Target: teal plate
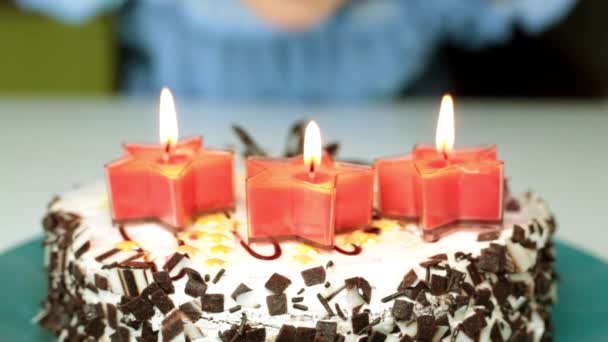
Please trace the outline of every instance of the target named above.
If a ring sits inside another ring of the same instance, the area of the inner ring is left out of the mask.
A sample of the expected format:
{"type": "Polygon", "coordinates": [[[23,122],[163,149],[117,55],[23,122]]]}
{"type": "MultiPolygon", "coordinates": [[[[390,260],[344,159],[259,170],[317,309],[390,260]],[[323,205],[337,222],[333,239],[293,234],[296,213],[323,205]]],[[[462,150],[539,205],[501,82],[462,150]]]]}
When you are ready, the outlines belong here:
{"type": "MultiPolygon", "coordinates": [[[[608,268],[607,264],[592,256],[562,243],[557,243],[558,263],[557,268],[561,278],[559,286],[559,301],[555,308],[553,316],[556,333],[556,341],[608,341],[608,268]]],[[[46,279],[42,263],[43,253],[40,240],[34,240],[0,255],[0,290],[2,301],[0,308],[0,341],[50,341],[53,337],[32,323],[32,319],[36,314],[46,293],[46,279]]]]}

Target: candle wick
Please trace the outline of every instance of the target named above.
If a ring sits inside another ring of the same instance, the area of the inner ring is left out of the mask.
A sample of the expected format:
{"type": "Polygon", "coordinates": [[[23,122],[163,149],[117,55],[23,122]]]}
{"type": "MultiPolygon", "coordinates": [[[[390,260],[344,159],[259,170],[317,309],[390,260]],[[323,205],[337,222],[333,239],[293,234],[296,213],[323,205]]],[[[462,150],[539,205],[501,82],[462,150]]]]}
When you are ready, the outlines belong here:
{"type": "Polygon", "coordinates": [[[170,142],[167,142],[165,146],[163,156],[163,160],[164,162],[168,162],[170,158],[171,146],[170,142]]]}
{"type": "Polygon", "coordinates": [[[446,160],[448,160],[448,155],[445,149],[444,150],[443,148],[442,153],[444,160],[448,161],[446,160]]]}
{"type": "Polygon", "coordinates": [[[315,163],[313,162],[311,162],[309,166],[309,177],[310,179],[314,179],[315,177],[315,163]]]}

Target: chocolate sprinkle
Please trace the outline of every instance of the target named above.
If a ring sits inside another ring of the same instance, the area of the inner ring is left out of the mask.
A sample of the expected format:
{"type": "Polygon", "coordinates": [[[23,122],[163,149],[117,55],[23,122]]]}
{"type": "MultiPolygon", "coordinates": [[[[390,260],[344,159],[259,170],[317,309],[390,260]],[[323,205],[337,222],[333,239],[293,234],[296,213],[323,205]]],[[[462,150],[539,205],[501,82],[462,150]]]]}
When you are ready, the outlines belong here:
{"type": "Polygon", "coordinates": [[[266,297],[266,301],[269,314],[272,316],[286,314],[287,312],[287,298],[285,294],[279,294],[275,295],[270,295],[266,297]]]}
{"type": "Polygon", "coordinates": [[[240,311],[242,309],[241,305],[237,305],[229,309],[230,314],[231,313],[234,313],[240,311]]]}
{"type": "Polygon", "coordinates": [[[169,273],[165,271],[159,271],[161,272],[157,272],[153,273],[153,278],[154,280],[160,287],[165,293],[170,294],[174,293],[174,287],[170,277],[169,273]]]}
{"type": "Polygon", "coordinates": [[[336,339],[337,333],[337,322],[327,321],[318,321],[316,325],[316,329],[315,342],[332,342],[336,339]]]}
{"type": "Polygon", "coordinates": [[[368,339],[368,342],[383,342],[387,339],[387,335],[379,331],[373,331],[371,335],[368,339]]]}
{"type": "Polygon", "coordinates": [[[283,293],[288,286],[290,286],[291,282],[288,278],[277,273],[274,273],[268,280],[265,284],[265,287],[273,293],[275,294],[279,294],[283,293]]]}
{"type": "Polygon", "coordinates": [[[129,342],[130,340],[130,334],[128,329],[124,327],[120,327],[111,335],[110,336],[110,341],[113,342],[129,342]]]}
{"type": "Polygon", "coordinates": [[[335,315],[335,314],[329,305],[328,301],[320,294],[317,294],[317,297],[325,309],[329,317],[331,317],[335,315]]]}
{"type": "Polygon", "coordinates": [[[90,249],[90,241],[86,241],[74,254],[76,258],[80,258],[80,256],[81,256],[90,249]]]}
{"type": "Polygon", "coordinates": [[[219,313],[224,311],[224,294],[206,294],[201,297],[201,307],[202,311],[213,313],[219,313]]]}
{"type": "Polygon", "coordinates": [[[325,269],[321,266],[319,266],[302,271],[301,274],[305,284],[307,287],[316,285],[324,283],[326,278],[326,273],[325,269]]]}
{"type": "Polygon", "coordinates": [[[141,297],[136,297],[124,305],[124,306],[128,312],[129,312],[139,321],[144,321],[149,319],[153,317],[154,313],[154,309],[152,305],[146,300],[141,297]]]}
{"type": "Polygon", "coordinates": [[[189,278],[186,284],[185,289],[185,293],[192,297],[199,297],[204,295],[207,289],[207,287],[206,283],[198,281],[198,280],[191,278],[189,278]]]}
{"type": "Polygon", "coordinates": [[[345,284],[348,289],[357,288],[359,293],[364,301],[369,304],[371,300],[372,290],[370,284],[364,278],[360,277],[350,278],[345,280],[345,284]]]}
{"type": "Polygon", "coordinates": [[[231,298],[236,301],[238,296],[245,293],[252,291],[248,286],[242,283],[241,282],[233,292],[232,291],[231,298]]]}
{"type": "Polygon", "coordinates": [[[413,312],[414,304],[410,302],[403,300],[395,300],[391,312],[396,321],[409,321],[411,317],[413,312]]]}
{"type": "Polygon", "coordinates": [[[342,310],[338,303],[335,303],[335,307],[337,315],[343,320],[347,320],[347,318],[343,311],[342,310]]]}
{"type": "Polygon", "coordinates": [[[361,313],[359,313],[352,316],[351,320],[353,332],[356,334],[360,334],[363,330],[365,328],[370,325],[369,324],[369,314],[365,312],[361,313]]]}
{"type": "Polygon", "coordinates": [[[217,283],[223,275],[225,273],[225,269],[221,268],[223,269],[220,269],[213,279],[213,284],[217,284],[217,283]]]}
{"type": "Polygon", "coordinates": [[[403,278],[397,290],[400,291],[404,290],[409,287],[413,285],[414,283],[418,278],[416,273],[412,268],[403,278]]]}
{"type": "Polygon", "coordinates": [[[305,288],[301,288],[297,293],[297,295],[300,295],[305,292],[305,288]]]}
{"type": "Polygon", "coordinates": [[[164,270],[169,272],[174,269],[181,260],[185,258],[185,255],[180,253],[174,253],[171,258],[167,261],[163,267],[164,270]]]}
{"type": "Polygon", "coordinates": [[[438,296],[446,293],[448,289],[448,280],[446,277],[435,274],[433,274],[431,278],[431,294],[438,296]]]}
{"type": "Polygon", "coordinates": [[[303,327],[298,327],[296,330],[295,338],[295,342],[315,342],[316,330],[315,328],[303,327]]]}
{"type": "Polygon", "coordinates": [[[405,291],[400,291],[395,293],[394,293],[385,297],[381,299],[381,302],[385,303],[390,301],[396,298],[403,296],[405,296],[405,291]]]}
{"type": "Polygon", "coordinates": [[[179,310],[192,322],[196,322],[197,321],[202,317],[202,310],[201,310],[199,301],[196,299],[194,299],[190,301],[179,306],[179,310]]]}
{"type": "Polygon", "coordinates": [[[495,240],[499,238],[500,234],[498,231],[492,231],[488,232],[484,232],[479,234],[477,238],[477,241],[482,242],[495,240]]]}
{"type": "Polygon", "coordinates": [[[90,336],[94,337],[98,339],[104,334],[105,328],[105,324],[104,324],[102,319],[101,318],[97,318],[93,320],[86,324],[85,329],[85,333],[90,336]]]}
{"type": "Polygon", "coordinates": [[[304,305],[297,303],[295,304],[293,304],[293,308],[304,311],[307,311],[308,309],[308,307],[304,305]]]}
{"type": "Polygon", "coordinates": [[[294,342],[296,339],[296,330],[297,330],[294,326],[290,325],[282,325],[276,337],[275,342],[294,342]]]}
{"type": "Polygon", "coordinates": [[[163,341],[170,341],[172,340],[183,332],[184,326],[180,316],[180,312],[178,310],[174,310],[168,317],[162,321],[162,325],[161,332],[163,341]]]}
{"type": "Polygon", "coordinates": [[[150,295],[150,299],[153,304],[164,314],[166,314],[170,312],[175,306],[172,300],[160,289],[150,295]]]}
{"type": "Polygon", "coordinates": [[[478,269],[475,263],[471,262],[466,268],[472,281],[474,285],[477,285],[483,282],[483,278],[478,269]]]}
{"type": "Polygon", "coordinates": [[[96,273],[94,276],[94,279],[95,285],[98,289],[107,291],[109,287],[108,286],[108,279],[101,275],[96,273]]]}
{"type": "Polygon", "coordinates": [[[421,315],[423,316],[418,316],[416,320],[417,324],[417,330],[416,339],[422,341],[431,340],[435,333],[436,329],[436,325],[434,316],[430,315],[421,315]]]}
{"type": "Polygon", "coordinates": [[[96,257],[95,256],[95,260],[98,262],[101,262],[106,259],[119,252],[120,252],[120,250],[116,248],[114,248],[96,257]]]}
{"type": "Polygon", "coordinates": [[[304,299],[304,297],[293,297],[291,301],[293,302],[291,303],[299,303],[303,301],[304,299]]]}

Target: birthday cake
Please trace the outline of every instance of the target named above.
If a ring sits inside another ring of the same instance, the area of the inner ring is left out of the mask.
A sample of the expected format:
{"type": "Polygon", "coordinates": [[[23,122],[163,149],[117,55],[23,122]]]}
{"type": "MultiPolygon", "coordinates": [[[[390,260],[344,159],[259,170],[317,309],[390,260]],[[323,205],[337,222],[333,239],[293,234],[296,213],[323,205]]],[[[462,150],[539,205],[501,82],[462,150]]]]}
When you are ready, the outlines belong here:
{"type": "Polygon", "coordinates": [[[117,226],[112,222],[105,184],[99,183],[75,189],[53,200],[43,221],[48,279],[48,294],[39,323],[62,340],[159,341],[544,341],[553,339],[550,312],[555,299],[554,251],[552,241],[556,223],[542,198],[531,193],[509,200],[500,228],[470,224],[432,244],[423,240],[415,223],[377,218],[361,229],[337,235],[334,249],[317,248],[298,241],[247,243],[245,239],[247,222],[243,194],[237,190],[236,209],[231,212],[204,215],[181,231],[174,231],[159,223],[143,222],[117,226]]]}

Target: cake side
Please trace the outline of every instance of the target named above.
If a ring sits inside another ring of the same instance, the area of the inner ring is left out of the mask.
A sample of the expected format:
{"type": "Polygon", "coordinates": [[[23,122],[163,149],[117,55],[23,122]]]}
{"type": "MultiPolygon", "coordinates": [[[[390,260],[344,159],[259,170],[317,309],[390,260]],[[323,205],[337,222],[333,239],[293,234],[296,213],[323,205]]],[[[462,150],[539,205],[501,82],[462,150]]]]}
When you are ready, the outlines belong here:
{"type": "Polygon", "coordinates": [[[249,245],[241,240],[246,224],[242,201],[238,203],[236,213],[205,216],[182,232],[172,232],[155,223],[142,223],[116,227],[110,222],[104,185],[98,184],[68,193],[52,203],[43,221],[49,287],[40,323],[63,340],[91,338],[105,340],[297,341],[357,341],[366,335],[371,340],[470,341],[531,341],[552,340],[550,310],[555,298],[554,252],[552,242],[556,222],[539,196],[528,194],[516,200],[517,206],[506,212],[502,228],[469,226],[434,243],[423,242],[413,224],[380,219],[357,231],[337,236],[338,249],[329,251],[317,249],[300,242],[249,245]]]}

